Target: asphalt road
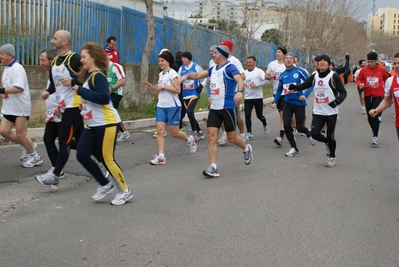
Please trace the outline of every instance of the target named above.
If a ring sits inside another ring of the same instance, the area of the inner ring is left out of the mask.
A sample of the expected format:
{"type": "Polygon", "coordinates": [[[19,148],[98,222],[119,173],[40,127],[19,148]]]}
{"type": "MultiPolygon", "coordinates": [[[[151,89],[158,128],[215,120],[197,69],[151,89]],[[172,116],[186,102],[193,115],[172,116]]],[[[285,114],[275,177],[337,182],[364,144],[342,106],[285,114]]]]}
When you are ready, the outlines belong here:
{"type": "MultiPolygon", "coordinates": [[[[198,153],[191,155],[183,141],[174,139],[168,134],[166,141],[167,164],[162,166],[150,166],[149,161],[156,152],[156,141],[149,133],[149,129],[135,130],[130,141],[117,145],[116,158],[123,169],[134,195],[132,202],[117,208],[109,204],[113,195],[96,204],[90,198],[97,186],[95,182],[77,162],[73,151],[65,169],[67,176],[61,183],[57,192],[34,181],[34,175],[44,172],[50,167],[43,144],[37,149],[45,159],[43,166],[27,169],[19,163],[20,150],[17,146],[0,147],[0,266],[175,266],[399,266],[399,212],[398,145],[391,108],[382,115],[380,145],[371,147],[371,131],[365,115],[361,115],[355,86],[348,85],[348,97],[341,107],[336,131],[337,147],[337,167],[326,168],[325,145],[318,143],[313,148],[305,137],[296,135],[300,156],[293,158],[284,157],[290,146],[285,139],[281,149],[272,142],[278,134],[278,114],[268,106],[263,110],[272,127],[268,135],[263,134],[261,123],[253,116],[254,140],[250,141],[254,150],[254,162],[246,167],[241,149],[230,145],[219,147],[218,163],[220,179],[204,179],[201,171],[209,166],[206,141],[198,141],[198,153]]],[[[310,126],[312,101],[308,103],[308,122],[310,126]]]]}

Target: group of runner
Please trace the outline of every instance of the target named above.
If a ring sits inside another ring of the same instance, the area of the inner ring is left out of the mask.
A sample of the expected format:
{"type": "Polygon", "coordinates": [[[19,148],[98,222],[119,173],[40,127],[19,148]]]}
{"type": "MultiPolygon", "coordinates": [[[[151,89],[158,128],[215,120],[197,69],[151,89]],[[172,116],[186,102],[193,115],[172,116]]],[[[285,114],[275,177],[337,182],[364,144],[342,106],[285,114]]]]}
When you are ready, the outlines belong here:
{"type": "MultiPolygon", "coordinates": [[[[203,88],[208,84],[208,96],[209,112],[207,122],[209,165],[202,173],[207,177],[220,177],[217,162],[218,143],[223,144],[229,141],[242,149],[245,164],[249,165],[253,160],[252,146],[245,143],[253,139],[251,114],[254,107],[265,134],[269,133],[270,127],[263,113],[263,94],[262,87],[272,81],[274,92],[273,108],[277,108],[280,114],[280,134],[273,141],[281,147],[285,134],[290,144],[290,150],[284,155],[290,157],[299,156],[299,151],[293,134],[297,131],[307,136],[311,145],[315,145],[315,140],[326,144],[328,158],[325,166],[333,168],[336,164],[336,151],[335,129],[338,113],[338,106],[346,99],[346,90],[339,76],[332,69],[332,61],[327,54],[318,55],[314,61],[315,70],[310,76],[305,69],[296,66],[296,57],[283,46],[276,47],[276,60],[269,64],[266,72],[256,67],[256,56],[248,56],[246,71],[239,60],[232,55],[233,42],[226,40],[210,48],[211,59],[208,70],[204,70],[194,62],[192,54],[188,51],[181,53],[182,64],[176,71],[172,67],[175,63],[173,55],[168,49],[163,49],[158,55],[160,71],[157,84],[142,81],[142,85],[158,94],[156,121],[158,152],[150,163],[154,165],[166,164],[164,133],[167,125],[173,137],[185,140],[191,153],[195,153],[197,149],[196,141],[203,139],[204,135],[194,115],[194,110],[203,88]],[[307,129],[305,113],[306,100],[313,90],[314,96],[311,129],[307,129]],[[192,134],[188,135],[180,130],[182,117],[186,112],[189,118],[192,134]],[[245,126],[240,114],[240,102],[244,96],[245,126]],[[222,131],[221,139],[217,140],[221,127],[222,131]],[[235,133],[238,126],[239,134],[235,133]]],[[[122,142],[131,136],[124,126],[117,111],[123,92],[122,87],[126,81],[123,69],[119,62],[119,56],[116,46],[116,38],[112,36],[107,40],[107,45],[102,47],[95,43],[88,43],[83,46],[80,55],[70,50],[72,38],[68,31],[60,30],[55,33],[51,42],[54,48],[40,52],[40,65],[50,72],[48,86],[41,95],[46,101],[46,125],[44,141],[52,166],[47,173],[35,177],[38,183],[57,189],[60,179],[65,176],[63,171],[71,148],[77,150],[77,159],[96,180],[99,185],[92,199],[98,201],[118,188],[118,193],[112,201],[112,205],[122,205],[134,197],[127,185],[122,171],[114,158],[115,142],[122,142]],[[58,138],[58,149],[53,142],[58,138]],[[108,180],[109,172],[113,181],[108,180]]],[[[0,90],[4,97],[2,111],[4,118],[0,126],[0,134],[24,147],[21,159],[25,168],[42,165],[43,161],[35,150],[36,145],[27,137],[27,124],[30,114],[30,97],[25,70],[15,59],[15,49],[10,43],[0,47],[0,61],[6,65],[0,90]],[[16,133],[10,131],[15,125],[16,133]]],[[[372,145],[378,145],[379,127],[378,115],[394,101],[398,110],[399,82],[397,75],[388,79],[387,71],[376,64],[378,55],[372,52],[367,55],[367,66],[361,61],[362,68],[355,75],[359,93],[364,95],[363,113],[367,113],[372,132],[372,145]]],[[[399,71],[399,52],[394,59],[395,70],[399,71]]],[[[395,125],[399,130],[399,115],[395,125]]]]}

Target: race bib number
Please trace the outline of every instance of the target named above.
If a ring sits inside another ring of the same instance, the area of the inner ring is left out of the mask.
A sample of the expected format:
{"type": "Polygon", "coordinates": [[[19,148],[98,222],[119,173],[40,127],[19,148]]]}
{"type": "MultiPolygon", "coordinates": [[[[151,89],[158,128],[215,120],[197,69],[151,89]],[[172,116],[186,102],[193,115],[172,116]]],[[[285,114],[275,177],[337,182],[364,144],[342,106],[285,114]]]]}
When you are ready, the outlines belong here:
{"type": "Polygon", "coordinates": [[[324,91],[318,91],[315,95],[315,99],[317,104],[328,104],[329,102],[329,97],[325,95],[324,91]]]}
{"type": "MultiPolygon", "coordinates": [[[[283,84],[283,90],[282,95],[285,95],[291,93],[290,89],[289,91],[289,85],[291,84],[283,84]]],[[[294,91],[292,91],[292,93],[297,93],[294,91]]]]}
{"type": "Polygon", "coordinates": [[[194,81],[192,80],[188,80],[184,81],[183,85],[183,89],[188,90],[194,89],[194,81]]]}
{"type": "Polygon", "coordinates": [[[379,83],[379,78],[377,77],[367,77],[366,80],[368,87],[378,87],[379,83]]]}
{"type": "Polygon", "coordinates": [[[220,93],[220,88],[216,88],[216,84],[215,83],[211,83],[210,88],[211,86],[211,95],[219,95],[220,93]]]}
{"type": "Polygon", "coordinates": [[[244,83],[244,88],[249,89],[247,88],[251,88],[251,86],[252,80],[250,79],[246,79],[244,83]]]}
{"type": "Polygon", "coordinates": [[[48,108],[45,114],[46,116],[46,122],[49,122],[54,120],[54,114],[53,110],[49,109],[48,108]]]}
{"type": "Polygon", "coordinates": [[[88,121],[93,119],[93,117],[92,110],[90,110],[86,103],[87,102],[82,102],[82,105],[81,114],[84,120],[88,121]]]}

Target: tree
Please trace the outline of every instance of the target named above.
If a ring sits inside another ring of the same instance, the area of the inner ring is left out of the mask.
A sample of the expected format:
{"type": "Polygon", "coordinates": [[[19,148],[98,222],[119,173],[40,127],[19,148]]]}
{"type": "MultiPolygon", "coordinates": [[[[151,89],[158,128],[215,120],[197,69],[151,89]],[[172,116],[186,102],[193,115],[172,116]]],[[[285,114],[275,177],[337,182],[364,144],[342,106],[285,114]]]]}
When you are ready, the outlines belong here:
{"type": "Polygon", "coordinates": [[[225,32],[230,35],[236,35],[240,33],[241,31],[241,29],[239,25],[236,21],[228,21],[223,19],[218,21],[218,29],[225,32]]]}
{"type": "Polygon", "coordinates": [[[393,58],[393,57],[398,51],[399,37],[397,36],[392,36],[382,33],[373,33],[372,36],[373,44],[372,48],[379,52],[377,53],[383,54],[388,58],[393,58]]]}
{"type": "MultiPolygon", "coordinates": [[[[145,0],[146,9],[147,13],[146,19],[147,23],[147,36],[146,45],[143,53],[141,67],[141,71],[140,73],[141,77],[141,81],[147,81],[148,77],[149,63],[151,52],[153,48],[155,40],[155,22],[153,12],[153,0],[145,0]]],[[[141,105],[146,103],[147,90],[144,86],[140,86],[140,90],[139,99],[138,103],[141,105]]]]}
{"type": "Polygon", "coordinates": [[[310,54],[328,53],[332,58],[338,58],[343,56],[346,51],[352,52],[358,49],[354,44],[358,44],[361,46],[362,43],[358,42],[349,41],[358,30],[358,27],[352,27],[358,23],[354,15],[363,8],[364,2],[361,0],[286,0],[286,4],[284,8],[285,19],[282,32],[283,34],[283,41],[288,48],[295,48],[305,51],[305,60],[307,64],[310,54]]]}
{"type": "Polygon", "coordinates": [[[261,37],[261,40],[265,42],[272,43],[276,45],[281,45],[282,43],[282,39],[280,30],[276,29],[267,29],[269,30],[265,30],[261,37]]]}

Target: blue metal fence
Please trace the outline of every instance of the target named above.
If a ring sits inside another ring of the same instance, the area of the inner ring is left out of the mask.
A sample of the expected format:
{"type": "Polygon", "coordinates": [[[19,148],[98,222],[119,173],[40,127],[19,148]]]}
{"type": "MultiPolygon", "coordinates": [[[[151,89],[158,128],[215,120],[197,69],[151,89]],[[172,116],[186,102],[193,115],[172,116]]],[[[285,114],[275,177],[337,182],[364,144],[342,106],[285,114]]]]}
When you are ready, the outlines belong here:
{"type": "MultiPolygon", "coordinates": [[[[112,35],[116,36],[118,40],[117,46],[120,51],[121,62],[136,64],[140,64],[147,37],[147,29],[146,14],[126,7],[118,8],[85,0],[1,0],[0,5],[0,40],[1,44],[11,43],[15,46],[18,59],[22,64],[35,65],[39,63],[38,56],[39,50],[52,46],[50,42],[55,31],[62,29],[70,31],[73,37],[72,49],[78,52],[83,44],[89,41],[105,44],[108,37],[112,35]]],[[[161,49],[166,47],[172,52],[188,50],[192,52],[195,61],[202,65],[207,65],[209,61],[209,46],[220,43],[223,39],[231,39],[234,44],[233,54],[245,63],[245,40],[237,36],[230,37],[224,32],[210,30],[200,26],[194,26],[185,22],[166,17],[162,18],[155,17],[155,42],[149,63],[157,64],[157,54],[161,49]]],[[[263,42],[252,40],[249,45],[250,54],[258,57],[258,66],[266,66],[274,57],[274,46],[263,42]]]]}

